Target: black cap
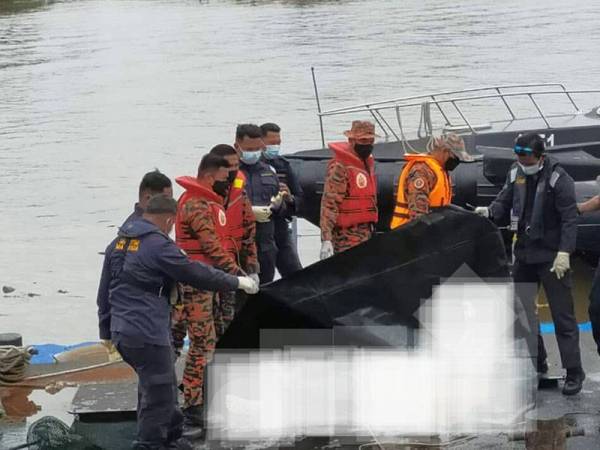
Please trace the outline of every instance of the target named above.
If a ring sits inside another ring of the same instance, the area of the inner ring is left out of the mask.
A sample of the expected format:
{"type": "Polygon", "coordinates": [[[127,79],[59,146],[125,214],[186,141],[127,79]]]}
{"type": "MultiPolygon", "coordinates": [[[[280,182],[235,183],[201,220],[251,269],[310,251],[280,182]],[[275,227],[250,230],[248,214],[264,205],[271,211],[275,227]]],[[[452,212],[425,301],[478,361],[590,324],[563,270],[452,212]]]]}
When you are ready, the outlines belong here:
{"type": "Polygon", "coordinates": [[[175,215],[177,212],[177,201],[165,194],[158,194],[151,197],[148,202],[145,212],[149,214],[171,214],[175,215]]]}
{"type": "Polygon", "coordinates": [[[539,134],[535,133],[528,133],[520,135],[516,138],[515,143],[516,146],[520,146],[526,148],[530,148],[533,154],[538,157],[538,158],[544,154],[545,148],[545,142],[543,138],[539,134]]]}

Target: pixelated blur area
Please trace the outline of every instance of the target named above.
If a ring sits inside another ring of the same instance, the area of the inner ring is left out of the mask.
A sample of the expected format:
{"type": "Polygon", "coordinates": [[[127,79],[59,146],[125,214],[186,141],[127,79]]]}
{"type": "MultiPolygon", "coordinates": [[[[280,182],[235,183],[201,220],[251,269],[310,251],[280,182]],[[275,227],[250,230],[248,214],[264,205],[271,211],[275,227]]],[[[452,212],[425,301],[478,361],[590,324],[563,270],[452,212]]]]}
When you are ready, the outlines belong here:
{"type": "Polygon", "coordinates": [[[258,351],[248,354],[218,352],[209,373],[208,396],[211,400],[208,419],[210,438],[224,440],[254,440],[292,438],[297,436],[366,435],[434,435],[512,432],[522,414],[532,407],[534,371],[528,355],[514,336],[513,286],[508,283],[493,284],[452,282],[439,286],[431,299],[420,308],[417,314],[421,327],[416,331],[415,346],[398,348],[314,347],[288,347],[280,350],[258,351]]]}

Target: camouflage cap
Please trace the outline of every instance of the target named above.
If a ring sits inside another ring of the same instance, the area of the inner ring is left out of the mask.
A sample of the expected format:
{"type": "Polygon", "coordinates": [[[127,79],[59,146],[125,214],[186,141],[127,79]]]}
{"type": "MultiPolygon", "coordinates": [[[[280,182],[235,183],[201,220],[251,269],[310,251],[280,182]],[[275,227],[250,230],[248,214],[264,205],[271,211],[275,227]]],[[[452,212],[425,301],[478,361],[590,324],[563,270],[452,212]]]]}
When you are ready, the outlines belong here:
{"type": "Polygon", "coordinates": [[[355,120],[352,123],[351,129],[344,132],[344,135],[349,138],[358,139],[374,139],[375,137],[379,137],[375,132],[375,128],[374,124],[368,121],[355,120]]]}
{"type": "Polygon", "coordinates": [[[475,160],[474,157],[466,152],[464,140],[458,135],[454,133],[448,133],[437,137],[432,137],[427,145],[427,149],[429,152],[440,149],[447,149],[451,151],[455,157],[464,162],[471,162],[475,160]]]}

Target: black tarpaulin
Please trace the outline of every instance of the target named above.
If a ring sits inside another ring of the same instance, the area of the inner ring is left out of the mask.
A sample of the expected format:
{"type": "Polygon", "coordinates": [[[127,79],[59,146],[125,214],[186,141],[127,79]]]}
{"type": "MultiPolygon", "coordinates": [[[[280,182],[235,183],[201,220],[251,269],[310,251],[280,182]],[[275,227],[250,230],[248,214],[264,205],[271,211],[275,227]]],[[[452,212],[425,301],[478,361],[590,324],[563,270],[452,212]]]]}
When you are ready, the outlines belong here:
{"type": "MultiPolygon", "coordinates": [[[[344,339],[355,344],[382,346],[394,345],[394,339],[374,330],[396,325],[415,329],[419,325],[414,315],[422,303],[431,297],[433,288],[453,276],[460,276],[465,267],[472,277],[487,280],[505,280],[509,276],[505,250],[499,231],[490,221],[455,206],[450,206],[438,210],[394,231],[376,235],[369,241],[326,260],[318,262],[287,278],[263,286],[257,295],[250,296],[218,344],[218,348],[261,348],[260,336],[269,330],[315,330],[315,337],[318,329],[343,331],[344,339]]],[[[296,344],[311,344],[312,333],[303,331],[303,337],[296,344]]],[[[337,344],[334,340],[328,344],[337,344]]]]}

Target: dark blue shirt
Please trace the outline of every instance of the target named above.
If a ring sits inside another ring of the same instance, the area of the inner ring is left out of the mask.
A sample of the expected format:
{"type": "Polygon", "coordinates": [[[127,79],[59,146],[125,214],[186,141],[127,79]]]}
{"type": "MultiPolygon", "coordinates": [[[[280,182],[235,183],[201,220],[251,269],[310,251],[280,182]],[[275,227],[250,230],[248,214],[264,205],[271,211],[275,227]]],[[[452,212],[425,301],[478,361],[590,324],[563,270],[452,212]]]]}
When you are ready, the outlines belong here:
{"type": "Polygon", "coordinates": [[[289,212],[290,216],[299,212],[303,198],[303,190],[296,174],[291,166],[291,164],[284,156],[266,157],[263,153],[263,158],[264,162],[270,165],[275,169],[279,182],[283,183],[287,185],[293,197],[292,201],[289,205],[289,212]]]}
{"type": "Polygon", "coordinates": [[[168,296],[174,282],[181,282],[202,290],[229,291],[237,289],[238,281],[236,277],[198,262],[191,261],[179,247],[153,224],[145,219],[139,219],[124,225],[120,230],[118,237],[107,247],[97,299],[100,335],[100,339],[111,339],[111,332],[130,337],[139,341],[156,345],[170,345],[170,315],[171,307],[168,296]]]}
{"type": "MultiPolygon", "coordinates": [[[[245,189],[252,206],[266,206],[270,204],[271,198],[277,196],[280,190],[279,185],[279,181],[275,169],[260,159],[256,164],[249,164],[241,163],[240,168],[244,173],[246,177],[245,189]]],[[[274,216],[285,216],[290,212],[284,201],[282,205],[278,210],[272,212],[274,216]]]]}

